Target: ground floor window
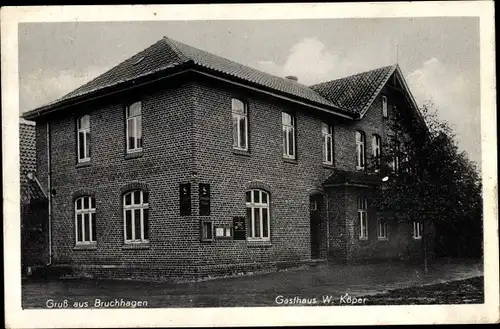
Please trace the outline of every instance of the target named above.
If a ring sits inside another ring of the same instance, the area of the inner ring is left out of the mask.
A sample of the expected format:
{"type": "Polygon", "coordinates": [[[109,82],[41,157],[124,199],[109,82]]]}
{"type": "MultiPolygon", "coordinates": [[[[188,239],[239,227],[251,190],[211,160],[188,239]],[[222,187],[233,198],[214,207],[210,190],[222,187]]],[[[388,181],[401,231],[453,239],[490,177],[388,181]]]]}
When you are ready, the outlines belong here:
{"type": "Polygon", "coordinates": [[[413,238],[416,239],[421,239],[422,235],[422,223],[421,223],[418,221],[414,221],[413,224],[413,238]]]}
{"type": "Polygon", "coordinates": [[[95,199],[90,196],[84,196],[75,200],[75,222],[76,244],[90,244],[96,242],[96,230],[95,211],[96,213],[95,199]]]}
{"type": "Polygon", "coordinates": [[[378,219],[378,238],[381,239],[387,239],[387,222],[383,219],[378,219]]]}
{"type": "Polygon", "coordinates": [[[148,194],[140,190],[137,190],[126,193],[123,197],[124,221],[124,238],[126,243],[148,242],[149,238],[149,211],[148,194]]]}
{"type": "Polygon", "coordinates": [[[212,241],[213,239],[213,222],[211,221],[202,221],[201,224],[201,241],[212,241]]]}
{"type": "Polygon", "coordinates": [[[367,199],[363,197],[359,197],[361,198],[358,198],[358,215],[360,226],[360,233],[359,238],[363,240],[364,240],[368,239],[368,228],[367,207],[367,199]]]}
{"type": "Polygon", "coordinates": [[[246,205],[247,209],[246,216],[248,225],[247,238],[250,240],[270,240],[270,231],[269,194],[262,190],[254,189],[246,192],[246,205]]]}

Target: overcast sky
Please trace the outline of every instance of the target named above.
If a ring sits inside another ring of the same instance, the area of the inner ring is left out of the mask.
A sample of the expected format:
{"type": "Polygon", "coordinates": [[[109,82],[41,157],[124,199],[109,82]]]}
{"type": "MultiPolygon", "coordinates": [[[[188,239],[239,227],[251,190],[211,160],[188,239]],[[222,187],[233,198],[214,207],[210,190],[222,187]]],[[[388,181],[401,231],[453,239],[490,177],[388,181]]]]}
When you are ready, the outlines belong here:
{"type": "Polygon", "coordinates": [[[436,104],[441,118],[448,121],[456,133],[460,148],[468,152],[472,160],[481,163],[480,111],[479,22],[477,18],[451,18],[447,18],[379,19],[344,19],[280,21],[276,20],[256,21],[199,21],[82,23],[19,23],[20,112],[30,110],[60,97],[126,59],[165,36],[279,76],[294,75],[305,85],[333,79],[398,62],[413,94],[420,105],[430,100],[436,104]]]}

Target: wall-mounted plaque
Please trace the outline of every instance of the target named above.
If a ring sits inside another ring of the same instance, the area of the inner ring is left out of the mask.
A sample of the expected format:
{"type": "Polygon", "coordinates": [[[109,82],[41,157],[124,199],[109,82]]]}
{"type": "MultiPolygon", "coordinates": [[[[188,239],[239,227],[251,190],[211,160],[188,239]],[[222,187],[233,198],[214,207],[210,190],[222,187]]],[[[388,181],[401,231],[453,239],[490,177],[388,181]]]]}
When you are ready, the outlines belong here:
{"type": "Polygon", "coordinates": [[[183,216],[190,216],[191,214],[191,185],[190,183],[186,183],[184,184],[180,184],[179,190],[180,196],[180,215],[183,216]]]}
{"type": "Polygon", "coordinates": [[[201,183],[199,185],[199,215],[202,216],[210,216],[210,185],[201,183]]]}
{"type": "Polygon", "coordinates": [[[236,240],[245,240],[246,238],[246,219],[245,217],[237,216],[238,217],[233,217],[233,239],[236,240]]]}

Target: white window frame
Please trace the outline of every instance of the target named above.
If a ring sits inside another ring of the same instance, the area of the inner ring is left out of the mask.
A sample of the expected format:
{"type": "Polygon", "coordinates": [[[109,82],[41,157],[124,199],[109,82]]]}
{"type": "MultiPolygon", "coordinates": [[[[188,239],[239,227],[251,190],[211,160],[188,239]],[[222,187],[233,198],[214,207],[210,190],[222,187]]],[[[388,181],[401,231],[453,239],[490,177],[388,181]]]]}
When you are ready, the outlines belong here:
{"type": "Polygon", "coordinates": [[[332,165],[333,165],[333,128],[332,126],[326,123],[322,123],[322,127],[323,147],[323,164],[332,165]],[[330,155],[330,159],[328,159],[328,150],[330,155]]]}
{"type": "Polygon", "coordinates": [[[296,142],[295,131],[296,121],[295,117],[292,113],[286,112],[282,112],[282,123],[283,145],[283,157],[289,159],[296,159],[296,142]],[[291,124],[286,123],[284,122],[285,116],[290,116],[291,120],[291,124]],[[290,143],[292,147],[292,152],[290,152],[290,143]]]}
{"type": "Polygon", "coordinates": [[[77,119],[77,155],[79,163],[86,162],[90,161],[90,142],[87,138],[88,135],[90,138],[90,115],[87,114],[82,116],[77,119]],[[80,133],[83,133],[83,146],[84,152],[83,157],[80,151],[81,147],[80,142],[80,133]],[[82,127],[83,118],[87,119],[88,126],[82,127]]]}
{"type": "Polygon", "coordinates": [[[96,214],[95,199],[90,196],[83,196],[76,199],[74,203],[75,215],[75,245],[82,245],[97,244],[97,237],[95,236],[95,232],[93,232],[93,221],[95,221],[95,212],[96,214]],[[89,218],[89,227],[86,228],[84,218],[85,214],[88,214],[89,218]],[[85,233],[88,229],[89,236],[89,240],[85,242],[85,233]],[[78,236],[79,230],[81,230],[82,236],[82,241],[78,241],[78,236]],[[78,222],[78,218],[80,215],[82,218],[80,228],[78,222]],[[88,199],[88,208],[85,208],[85,199],[88,199]],[[78,201],[81,200],[81,207],[82,208],[78,209],[78,201]]]}
{"type": "Polygon", "coordinates": [[[367,202],[367,198],[365,197],[359,197],[358,200],[358,216],[360,228],[359,240],[367,240],[368,238],[368,221],[367,202]]]}
{"type": "Polygon", "coordinates": [[[233,123],[236,121],[236,128],[233,124],[233,148],[239,150],[248,151],[248,113],[247,104],[240,99],[232,98],[232,117],[233,123]],[[245,131],[244,138],[244,144],[243,142],[241,132],[241,128],[240,123],[243,119],[244,123],[244,127],[245,131]],[[237,112],[237,103],[241,103],[243,107],[243,114],[237,112]],[[235,133],[234,129],[236,129],[236,140],[235,137],[235,133]]]}
{"type": "Polygon", "coordinates": [[[387,98],[384,94],[382,97],[382,110],[383,118],[387,118],[388,116],[388,105],[387,98]]]}
{"type": "Polygon", "coordinates": [[[356,169],[359,170],[364,170],[366,165],[366,137],[363,131],[356,131],[356,169]]]}
{"type": "Polygon", "coordinates": [[[382,140],[380,136],[376,134],[372,135],[372,154],[375,160],[375,167],[376,165],[375,172],[376,172],[380,171],[381,163],[381,148],[382,140]]]}
{"type": "Polygon", "coordinates": [[[417,240],[421,239],[422,237],[422,223],[421,223],[418,221],[413,221],[413,238],[417,240]]]}
{"type": "Polygon", "coordinates": [[[126,147],[127,153],[131,153],[138,152],[142,151],[143,144],[142,129],[142,102],[138,101],[127,105],[126,110],[126,147]],[[140,107],[140,114],[130,115],[130,108],[138,103],[140,107]],[[133,125],[133,136],[129,136],[129,125],[133,125]],[[140,126],[141,134],[142,135],[138,136],[138,121],[140,118],[140,126]],[[130,137],[134,139],[134,144],[131,148],[130,141],[130,137]],[[139,141],[141,145],[138,147],[139,141]]]}
{"type": "Polygon", "coordinates": [[[146,243],[150,241],[144,237],[145,233],[145,230],[150,228],[144,226],[144,213],[146,209],[149,209],[149,202],[144,204],[144,196],[145,192],[141,190],[131,190],[123,195],[123,215],[124,239],[125,243],[129,244],[134,243],[146,243]],[[131,239],[127,239],[127,231],[126,214],[127,210],[131,212],[131,239]],[[140,237],[136,237],[135,227],[138,223],[141,226],[140,237]],[[126,197],[131,193],[131,204],[126,206],[126,197]],[[135,192],[140,192],[140,200],[136,203],[135,196],[135,192]],[[137,220],[135,217],[135,210],[140,210],[140,218],[137,220]],[[139,221],[139,223],[136,222],[139,221]]]}
{"type": "Polygon", "coordinates": [[[247,232],[247,240],[269,241],[271,233],[270,228],[270,224],[271,220],[269,207],[270,201],[270,195],[266,191],[258,189],[252,189],[247,191],[247,193],[250,193],[250,201],[246,201],[246,208],[250,210],[250,218],[247,218],[249,226],[247,232]],[[258,209],[259,211],[260,224],[259,231],[261,235],[260,237],[255,237],[255,213],[254,209],[258,209]],[[267,214],[267,232],[268,236],[264,237],[263,234],[263,214],[265,211],[267,214]],[[254,197],[254,192],[259,192],[259,202],[255,202],[254,197]],[[267,202],[266,204],[262,202],[263,198],[262,197],[265,193],[267,202]]]}
{"type": "Polygon", "coordinates": [[[393,172],[395,173],[399,172],[400,166],[400,152],[401,146],[399,141],[395,140],[393,140],[393,151],[391,167],[393,172]]]}
{"type": "Polygon", "coordinates": [[[379,240],[386,240],[388,239],[387,230],[387,221],[384,219],[378,218],[377,221],[377,235],[379,240]]]}

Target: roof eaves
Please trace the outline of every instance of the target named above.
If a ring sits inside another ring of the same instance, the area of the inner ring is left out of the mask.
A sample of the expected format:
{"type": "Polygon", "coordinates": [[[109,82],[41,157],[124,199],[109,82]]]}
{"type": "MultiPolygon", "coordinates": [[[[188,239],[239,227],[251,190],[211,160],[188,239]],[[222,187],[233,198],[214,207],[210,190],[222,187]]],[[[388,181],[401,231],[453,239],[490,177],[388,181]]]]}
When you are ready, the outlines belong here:
{"type": "Polygon", "coordinates": [[[331,105],[321,104],[282,92],[274,89],[268,88],[252,81],[241,78],[233,74],[226,73],[201,64],[195,63],[195,67],[199,68],[194,70],[195,72],[234,84],[240,86],[276,96],[296,103],[329,112],[329,113],[350,119],[355,119],[355,114],[350,111],[347,111],[336,106],[332,103],[331,105]],[[236,81],[235,80],[243,81],[243,83],[236,81]],[[251,84],[257,85],[253,87],[251,84]],[[227,80],[224,76],[228,77],[227,80]]]}
{"type": "Polygon", "coordinates": [[[136,76],[132,79],[121,80],[101,88],[97,88],[81,94],[74,95],[73,97],[65,99],[60,99],[30,111],[24,113],[21,117],[27,120],[34,119],[38,117],[49,113],[58,109],[67,107],[76,104],[118,92],[130,89],[162,79],[170,77],[171,75],[161,77],[156,79],[115,91],[108,93],[105,92],[117,87],[121,84],[128,83],[132,83],[138,79],[163,71],[167,71],[174,68],[178,68],[185,64],[187,66],[193,62],[189,60],[185,62],[177,63],[173,65],[162,66],[161,68],[155,69],[136,76]],[[105,93],[101,95],[98,93],[105,93]]]}

